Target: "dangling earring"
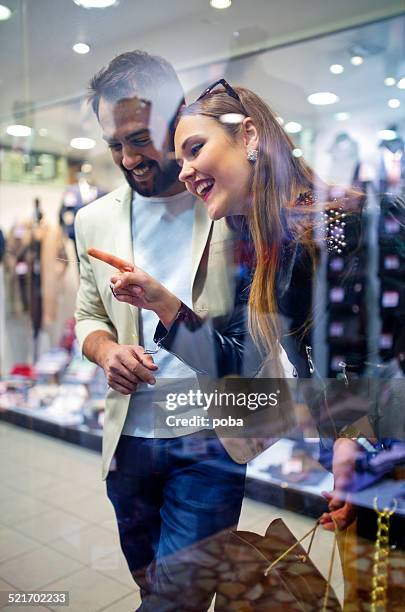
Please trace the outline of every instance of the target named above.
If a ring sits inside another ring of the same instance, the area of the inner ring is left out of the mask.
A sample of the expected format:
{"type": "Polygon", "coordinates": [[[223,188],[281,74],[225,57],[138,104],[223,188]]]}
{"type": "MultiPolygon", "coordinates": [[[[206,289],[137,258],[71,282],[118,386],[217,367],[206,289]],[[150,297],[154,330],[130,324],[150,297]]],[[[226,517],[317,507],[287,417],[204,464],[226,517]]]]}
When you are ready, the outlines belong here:
{"type": "Polygon", "coordinates": [[[254,164],[257,161],[258,157],[258,149],[248,149],[247,152],[247,157],[248,161],[254,164]]]}

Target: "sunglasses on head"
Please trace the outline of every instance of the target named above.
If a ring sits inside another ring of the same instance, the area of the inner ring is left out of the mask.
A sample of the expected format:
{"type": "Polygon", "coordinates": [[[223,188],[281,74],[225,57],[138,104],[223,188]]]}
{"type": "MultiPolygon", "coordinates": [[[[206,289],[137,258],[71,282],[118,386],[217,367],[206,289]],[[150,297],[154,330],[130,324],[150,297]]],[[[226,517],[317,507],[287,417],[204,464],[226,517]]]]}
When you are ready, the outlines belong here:
{"type": "Polygon", "coordinates": [[[218,93],[213,91],[218,85],[222,85],[228,95],[239,101],[241,103],[240,97],[237,93],[232,87],[225,79],[221,78],[213,83],[203,91],[203,93],[198,97],[196,101],[198,101],[205,97],[211,93],[218,93]]]}

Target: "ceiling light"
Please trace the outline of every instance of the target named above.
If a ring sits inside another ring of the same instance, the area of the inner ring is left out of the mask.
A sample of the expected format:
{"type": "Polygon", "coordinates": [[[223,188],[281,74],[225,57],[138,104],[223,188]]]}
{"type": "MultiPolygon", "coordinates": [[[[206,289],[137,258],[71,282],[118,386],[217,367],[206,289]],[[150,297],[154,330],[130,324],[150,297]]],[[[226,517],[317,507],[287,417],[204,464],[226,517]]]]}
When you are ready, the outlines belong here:
{"type": "Polygon", "coordinates": [[[359,66],[364,62],[364,58],[360,55],[353,55],[350,60],[351,64],[355,66],[359,66]]]}
{"type": "Polygon", "coordinates": [[[118,4],[118,0],[73,0],[77,5],[87,9],[96,8],[105,8],[113,6],[117,4],[118,4]]]}
{"type": "Polygon", "coordinates": [[[85,150],[94,148],[94,147],[96,143],[93,139],[90,138],[81,137],[77,138],[73,138],[70,143],[71,147],[76,149],[85,150]]]}
{"type": "Polygon", "coordinates": [[[391,129],[382,129],[384,130],[380,130],[377,134],[379,139],[388,141],[393,140],[397,138],[397,133],[395,130],[391,129]]]}
{"type": "Polygon", "coordinates": [[[344,69],[343,65],[339,64],[332,64],[329,68],[330,72],[337,75],[343,73],[344,69]]]}
{"type": "Polygon", "coordinates": [[[231,0],[210,0],[210,4],[213,8],[220,9],[225,9],[231,6],[231,0]]]}
{"type": "Polygon", "coordinates": [[[88,44],[84,43],[77,43],[72,46],[73,51],[79,54],[86,54],[90,51],[90,47],[88,44]]]}
{"type": "Polygon", "coordinates": [[[310,104],[317,105],[328,105],[333,104],[339,101],[339,99],[337,95],[333,93],[329,92],[317,92],[309,95],[307,99],[310,104]]]}
{"type": "Polygon", "coordinates": [[[237,113],[224,113],[226,114],[222,114],[219,118],[220,122],[228,124],[241,124],[245,118],[245,116],[241,114],[237,113]]]}
{"type": "Polygon", "coordinates": [[[403,77],[398,81],[397,86],[400,89],[405,89],[405,77],[403,77]]]}
{"type": "Polygon", "coordinates": [[[334,118],[339,121],[344,121],[349,119],[350,118],[350,114],[347,112],[339,112],[334,114],[334,118]]]}
{"type": "Polygon", "coordinates": [[[298,133],[302,130],[302,126],[301,124],[297,122],[291,121],[292,122],[288,122],[285,126],[285,130],[289,133],[293,133],[291,134],[298,133]]]}
{"type": "Polygon", "coordinates": [[[396,84],[396,81],[394,77],[386,77],[384,80],[384,85],[388,87],[392,86],[396,84]]]}
{"type": "Polygon", "coordinates": [[[303,153],[301,149],[299,148],[294,148],[292,152],[292,154],[295,158],[299,158],[302,157],[303,153]]]}
{"type": "Polygon", "coordinates": [[[4,5],[1,5],[0,3],[0,21],[4,21],[9,19],[11,16],[12,12],[10,8],[4,5]]]}
{"type": "Polygon", "coordinates": [[[48,129],[46,128],[39,128],[38,133],[41,137],[44,137],[48,135],[48,129]]]}
{"type": "Polygon", "coordinates": [[[9,125],[6,129],[7,134],[17,137],[26,137],[30,135],[32,131],[31,127],[21,124],[12,124],[14,125],[9,125]]]}
{"type": "Polygon", "coordinates": [[[388,106],[393,109],[399,108],[400,106],[400,100],[396,98],[393,98],[388,101],[388,106]]]}

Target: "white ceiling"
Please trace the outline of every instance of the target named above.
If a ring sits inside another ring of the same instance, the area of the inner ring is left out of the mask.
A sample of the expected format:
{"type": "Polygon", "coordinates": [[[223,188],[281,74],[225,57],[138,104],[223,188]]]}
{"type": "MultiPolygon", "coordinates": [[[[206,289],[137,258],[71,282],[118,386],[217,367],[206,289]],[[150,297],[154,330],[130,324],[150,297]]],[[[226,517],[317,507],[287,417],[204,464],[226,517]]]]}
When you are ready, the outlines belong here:
{"type": "MultiPolygon", "coordinates": [[[[68,144],[71,137],[83,135],[98,137],[97,125],[86,104],[71,99],[84,95],[89,77],[118,53],[138,47],[159,54],[172,61],[178,70],[187,91],[201,88],[202,84],[223,73],[234,83],[244,84],[258,91],[286,118],[309,122],[329,120],[333,112],[343,110],[361,114],[367,110],[379,123],[403,119],[405,93],[396,90],[395,95],[404,101],[398,113],[388,112],[386,104],[388,92],[382,83],[387,65],[404,71],[405,18],[400,18],[269,51],[232,63],[230,58],[345,28],[398,14],[405,9],[403,0],[371,0],[234,0],[230,9],[219,11],[209,7],[209,0],[121,0],[118,7],[102,10],[85,10],[75,5],[72,0],[0,0],[16,11],[10,21],[0,22],[0,48],[2,60],[0,71],[0,142],[9,142],[4,136],[4,126],[11,121],[14,101],[31,100],[37,108],[34,120],[35,128],[46,127],[50,133],[47,138],[34,137],[33,147],[72,154],[68,144]],[[333,108],[312,108],[306,101],[308,93],[321,90],[333,90],[342,100],[333,108]],[[360,68],[353,68],[348,61],[350,47],[361,44],[371,55],[360,68]],[[72,53],[71,46],[78,41],[90,43],[92,52],[83,56],[72,53]],[[329,63],[342,62],[347,68],[343,75],[333,76],[328,71],[329,63]]],[[[101,143],[94,152],[101,152],[101,143]]]]}

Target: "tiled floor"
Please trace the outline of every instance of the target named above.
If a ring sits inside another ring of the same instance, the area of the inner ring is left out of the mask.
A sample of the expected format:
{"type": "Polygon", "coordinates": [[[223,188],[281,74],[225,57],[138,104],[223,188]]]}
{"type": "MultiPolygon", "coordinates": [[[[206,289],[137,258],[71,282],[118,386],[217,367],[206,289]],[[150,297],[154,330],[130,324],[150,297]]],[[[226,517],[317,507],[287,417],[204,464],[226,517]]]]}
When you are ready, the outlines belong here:
{"type": "MultiPolygon", "coordinates": [[[[117,531],[112,507],[106,496],[104,485],[100,477],[100,455],[23,429],[0,422],[0,591],[25,590],[66,590],[70,592],[69,610],[73,612],[94,612],[104,610],[112,612],[132,612],[140,602],[137,590],[120,551],[117,531]]],[[[263,534],[272,518],[282,516],[295,535],[303,535],[314,523],[310,519],[246,499],[244,503],[239,527],[263,534]]],[[[330,534],[324,532],[319,535],[311,557],[326,576],[332,541],[330,534]]],[[[338,596],[342,596],[342,577],[337,554],[332,582],[338,596]]],[[[31,607],[36,612],[50,608],[31,607]]],[[[10,611],[17,608],[1,608],[10,611]]],[[[56,606],[55,610],[67,610],[56,606]]]]}

